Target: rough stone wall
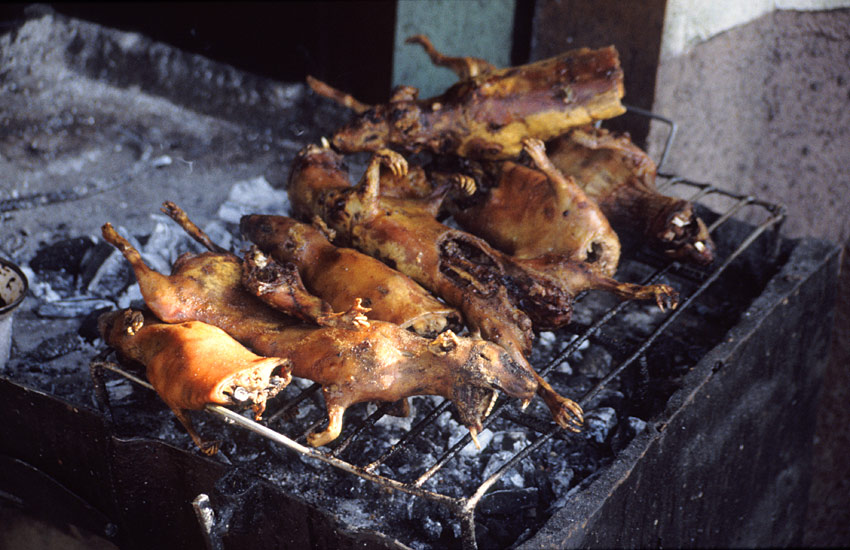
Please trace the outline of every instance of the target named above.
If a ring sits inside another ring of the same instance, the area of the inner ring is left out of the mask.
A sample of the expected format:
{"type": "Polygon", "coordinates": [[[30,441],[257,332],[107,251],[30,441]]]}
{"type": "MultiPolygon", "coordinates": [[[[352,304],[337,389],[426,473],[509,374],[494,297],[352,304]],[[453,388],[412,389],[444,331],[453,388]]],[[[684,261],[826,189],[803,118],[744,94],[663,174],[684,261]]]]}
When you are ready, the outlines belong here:
{"type": "Polygon", "coordinates": [[[777,11],[709,39],[686,54],[659,65],[654,110],[677,121],[680,127],[667,169],[700,180],[709,180],[731,190],[750,193],[767,200],[786,204],[789,214],[783,231],[792,236],[811,235],[842,242],[850,238],[850,219],[846,214],[850,173],[850,9],[814,12],[777,11]]]}

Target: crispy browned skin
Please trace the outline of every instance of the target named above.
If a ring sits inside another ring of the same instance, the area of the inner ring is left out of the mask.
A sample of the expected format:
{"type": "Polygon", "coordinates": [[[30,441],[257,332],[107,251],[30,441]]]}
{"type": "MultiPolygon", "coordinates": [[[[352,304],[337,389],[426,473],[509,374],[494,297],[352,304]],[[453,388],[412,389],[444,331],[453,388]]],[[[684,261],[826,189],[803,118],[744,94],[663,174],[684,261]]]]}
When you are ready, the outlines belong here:
{"type": "Polygon", "coordinates": [[[296,266],[309,291],[327,301],[337,311],[346,311],[359,298],[370,311],[370,319],[392,322],[404,328],[408,328],[420,335],[432,337],[448,328],[459,330],[462,318],[457,310],[441,302],[410,278],[376,259],[350,248],[336,247],[316,228],[287,217],[264,215],[249,215],[242,218],[240,226],[243,235],[278,262],[296,266]]]}
{"type": "Polygon", "coordinates": [[[486,240],[497,248],[519,259],[536,258],[545,255],[559,255],[570,261],[587,263],[589,269],[611,277],[617,269],[620,253],[620,242],[601,210],[576,184],[571,178],[565,178],[547,159],[543,142],[535,139],[525,139],[523,145],[535,164],[535,168],[509,161],[487,163],[483,177],[487,182],[477,201],[467,207],[453,212],[455,218],[461,226],[486,240]]]}
{"type": "Polygon", "coordinates": [[[584,48],[570,51],[555,57],[516,67],[500,69],[474,58],[452,58],[429,51],[434,61],[454,69],[462,79],[440,96],[419,100],[415,88],[405,87],[397,91],[387,104],[368,106],[312,78],[307,81],[315,91],[355,110],[358,114],[353,121],[339,129],[333,137],[333,145],[344,152],[375,151],[387,147],[399,148],[407,152],[429,151],[482,159],[514,159],[521,151],[523,137],[535,137],[546,141],[573,127],[620,115],[625,111],[620,101],[624,93],[623,74],[615,48],[611,46],[595,50],[584,48]]]}
{"type": "Polygon", "coordinates": [[[596,201],[614,226],[643,236],[648,243],[674,258],[705,265],[713,262],[715,246],[703,221],[695,214],[691,203],[682,199],[666,196],[658,192],[655,184],[656,166],[647,154],[631,142],[627,134],[615,134],[603,129],[588,126],[579,128],[549,142],[547,146],[550,160],[565,175],[573,177],[589,197],[596,201]]]}
{"type": "Polygon", "coordinates": [[[218,327],[195,321],[167,325],[134,309],[104,313],[99,319],[99,328],[105,342],[126,359],[145,365],[147,378],[159,395],[182,423],[193,440],[205,454],[213,454],[218,451],[219,442],[204,440],[193,427],[187,410],[199,410],[208,404],[232,405],[237,404],[250,404],[258,421],[265,409],[266,400],[272,397],[288,384],[291,378],[288,360],[275,357],[262,357],[251,352],[218,327]]]}
{"type": "Polygon", "coordinates": [[[241,285],[241,269],[231,269],[242,262],[233,254],[209,252],[190,256],[184,254],[169,277],[148,268],[130,244],[107,224],[103,228],[104,238],[121,250],[133,268],[147,305],[158,318],[167,321],[199,320],[222,328],[236,339],[261,354],[289,360],[293,375],[322,383],[330,423],[326,430],[308,435],[308,443],[316,446],[328,443],[340,434],[344,410],[351,404],[370,400],[397,401],[411,395],[436,394],[452,400],[473,436],[478,432],[497,389],[527,402],[534,394],[538,382],[499,346],[479,339],[457,338],[449,331],[433,340],[422,338],[391,323],[364,320],[358,308],[350,316],[332,317],[333,326],[320,327],[300,325],[249,294],[241,285]]]}
{"type": "Polygon", "coordinates": [[[528,138],[526,148],[537,169],[507,161],[487,163],[481,170],[480,178],[493,180],[471,205],[453,208],[454,217],[462,227],[479,236],[510,256],[503,261],[515,287],[519,289],[514,295],[539,329],[559,328],[569,322],[571,308],[539,308],[526,296],[538,296],[542,291],[533,289],[536,285],[550,296],[567,295],[570,299],[582,291],[594,289],[611,292],[624,299],[654,299],[661,309],[677,306],[678,295],[670,286],[664,284],[644,286],[616,281],[612,277],[619,261],[620,243],[602,212],[571,179],[565,178],[546,158],[543,142],[528,138]]]}
{"type": "MultiPolygon", "coordinates": [[[[399,155],[388,150],[380,150],[373,157],[359,186],[346,189],[324,187],[326,181],[339,180],[339,174],[322,174],[324,169],[341,170],[338,155],[329,149],[313,148],[300,157],[301,164],[315,163],[311,175],[317,178],[322,191],[312,195],[316,202],[300,205],[312,215],[319,215],[338,235],[360,250],[378,258],[409,276],[461,311],[469,329],[502,346],[537,379],[541,396],[560,425],[575,430],[581,424],[582,412],[578,404],[557,394],[545,380],[536,373],[524,357],[531,349],[531,320],[513,304],[503,283],[505,271],[499,258],[500,254],[480,239],[462,231],[452,229],[437,221],[435,217],[441,201],[425,201],[380,196],[380,169],[383,164],[397,175],[406,172],[407,162],[399,155]]],[[[309,181],[297,181],[297,188],[309,187],[309,181]]],[[[311,194],[299,192],[301,198],[311,194]]]]}
{"type": "MultiPolygon", "coordinates": [[[[331,306],[320,298],[310,293],[305,287],[295,266],[285,265],[274,274],[286,279],[287,294],[277,293],[275,307],[298,319],[309,322],[316,322],[318,318],[333,312],[331,306]]],[[[211,251],[222,255],[222,261],[212,266],[216,273],[224,269],[230,274],[242,270],[241,260],[212,242],[206,234],[190,220],[183,210],[171,201],[165,201],[161,210],[175,221],[192,237],[211,251]]],[[[199,284],[216,279],[204,273],[193,273],[192,281],[199,284]]],[[[255,286],[253,293],[263,295],[264,281],[260,278],[253,278],[252,282],[255,286]]],[[[243,311],[233,314],[238,317],[255,304],[255,300],[247,299],[247,304],[243,306],[243,311]]],[[[182,260],[182,256],[175,266],[176,270],[182,260]]],[[[114,236],[111,242],[115,243],[119,241],[114,236]]],[[[191,254],[185,261],[191,263],[191,254]]],[[[240,297],[241,302],[246,302],[245,297],[240,297]]],[[[226,278],[228,275],[218,275],[226,278]]],[[[186,294],[191,294],[191,288],[186,294]]]]}

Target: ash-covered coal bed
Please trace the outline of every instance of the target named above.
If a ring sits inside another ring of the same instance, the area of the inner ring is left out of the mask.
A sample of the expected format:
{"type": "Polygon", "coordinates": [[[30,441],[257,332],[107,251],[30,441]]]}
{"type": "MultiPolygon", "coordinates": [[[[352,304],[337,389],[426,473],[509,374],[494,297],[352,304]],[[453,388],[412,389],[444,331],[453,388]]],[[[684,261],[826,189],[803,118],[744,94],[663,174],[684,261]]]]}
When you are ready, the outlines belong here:
{"type": "MultiPolygon", "coordinates": [[[[728,309],[731,303],[707,296],[682,318],[645,355],[597,393],[585,409],[585,427],[580,434],[559,433],[508,472],[481,501],[476,512],[479,547],[506,546],[533,534],[552,512],[564,506],[572,494],[598,474],[661,409],[681,378],[734,320],[728,309]],[[727,321],[705,325],[706,319],[727,321]]],[[[24,267],[38,304],[34,309],[37,319],[26,321],[27,331],[50,325],[49,336],[31,349],[16,349],[5,371],[23,383],[84,406],[97,408],[88,362],[105,348],[96,331],[96,316],[108,309],[145,306],[131,270],[121,254],[96,236],[61,238],[42,247],[24,267]]],[[[284,448],[257,435],[202,413],[193,414],[200,433],[223,441],[217,460],[266,480],[333,513],[350,528],[379,531],[414,548],[460,546],[460,526],[452,511],[441,505],[380,486],[284,448]]],[[[557,359],[556,366],[547,377],[556,390],[574,399],[584,394],[653,331],[664,318],[653,303],[628,303],[616,317],[564,359],[561,352],[586,328],[618,302],[612,296],[591,292],[577,301],[573,321],[565,330],[537,334],[531,361],[538,369],[557,359]]],[[[451,497],[467,497],[504,463],[530,443],[530,437],[553,426],[546,407],[537,399],[523,412],[515,402],[479,435],[480,450],[470,443],[421,487],[451,497]]],[[[153,392],[111,372],[105,380],[117,436],[154,438],[193,452],[198,452],[176,419],[153,392]]],[[[238,253],[248,245],[238,237],[238,219],[245,213],[288,214],[287,195],[259,177],[235,182],[213,221],[201,227],[215,242],[238,253]]],[[[449,408],[401,451],[374,472],[401,481],[414,481],[467,432],[449,408]]],[[[443,400],[437,397],[415,397],[409,418],[384,417],[353,441],[338,457],[362,466],[379,457],[443,400]]],[[[165,215],[153,212],[154,229],[150,234],[135,235],[116,220],[108,220],[138,248],[148,265],[165,274],[180,254],[202,249],[165,215]]],[[[268,426],[302,443],[305,434],[323,426],[327,415],[318,391],[284,414],[275,415],[280,406],[313,383],[298,379],[267,405],[268,426]]],[[[378,407],[372,403],[353,406],[346,413],[345,426],[340,442],[378,407]]],[[[625,259],[617,277],[637,282],[652,270],[641,263],[625,259]]],[[[696,283],[670,276],[666,281],[685,294],[696,283]]],[[[235,493],[226,476],[219,485],[225,501],[235,493]]]]}

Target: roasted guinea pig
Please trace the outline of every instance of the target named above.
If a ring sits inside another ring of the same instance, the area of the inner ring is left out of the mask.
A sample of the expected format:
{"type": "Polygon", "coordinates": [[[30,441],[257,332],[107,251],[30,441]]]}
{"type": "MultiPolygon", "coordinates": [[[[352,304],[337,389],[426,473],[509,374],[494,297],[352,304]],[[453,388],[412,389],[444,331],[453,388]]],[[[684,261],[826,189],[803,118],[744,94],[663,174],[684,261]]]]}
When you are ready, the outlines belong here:
{"type": "MultiPolygon", "coordinates": [[[[557,394],[532,368],[524,356],[531,351],[531,319],[512,302],[504,282],[506,274],[499,254],[480,238],[440,223],[435,217],[443,200],[438,197],[432,201],[388,197],[380,195],[380,171],[383,164],[398,175],[406,171],[407,165],[403,157],[389,150],[382,150],[374,154],[360,184],[355,187],[329,187],[326,182],[347,177],[338,154],[327,148],[312,147],[299,154],[299,169],[293,171],[290,181],[290,200],[310,216],[319,215],[335,232],[339,240],[381,260],[410,277],[462,312],[466,324],[471,332],[501,345],[536,378],[540,386],[539,393],[561,426],[576,430],[581,422],[582,412],[578,404],[557,394]],[[316,178],[317,191],[310,193],[312,178],[316,178]]],[[[538,285],[535,290],[546,291],[538,285]]],[[[541,296],[528,296],[537,300],[541,296]]]]}
{"type": "Polygon", "coordinates": [[[600,207],[614,227],[624,234],[643,235],[643,240],[673,258],[706,265],[713,261],[715,246],[703,221],[695,214],[693,206],[688,200],[662,195],[656,188],[656,165],[646,153],[632,143],[627,134],[618,134],[590,126],[575,129],[547,143],[547,152],[553,164],[565,175],[573,178],[600,207]]]}
{"type": "MultiPolygon", "coordinates": [[[[612,278],[619,262],[620,246],[619,240],[601,211],[570,178],[565,178],[547,159],[543,142],[527,138],[524,143],[535,168],[509,161],[489,162],[480,165],[479,181],[486,181],[472,198],[454,201],[453,215],[459,225],[510,256],[502,259],[515,285],[528,286],[537,284],[545,288],[558,288],[570,296],[593,289],[611,292],[624,299],[654,299],[661,309],[677,306],[678,294],[666,284],[644,286],[628,283],[620,283],[612,278]]],[[[533,310],[529,312],[538,329],[558,328],[570,320],[567,312],[533,310]]],[[[519,294],[519,298],[535,293],[529,290],[519,294]]]]}
{"type": "MultiPolygon", "coordinates": [[[[537,381],[502,348],[485,340],[455,337],[449,330],[432,340],[420,337],[391,323],[365,320],[358,303],[348,314],[327,316],[322,327],[300,324],[248,293],[242,284],[241,262],[235,255],[225,252],[208,252],[195,255],[183,254],[169,277],[149,268],[129,243],[107,224],[103,227],[104,239],[118,247],[130,262],[147,305],[157,317],[168,322],[196,319],[222,328],[239,341],[258,353],[287,359],[293,375],[321,383],[330,421],[326,430],[308,435],[308,443],[316,446],[328,443],[340,434],[344,410],[353,403],[373,400],[394,402],[412,395],[439,394],[455,403],[461,420],[475,436],[498,390],[527,402],[537,389],[537,381]]],[[[289,292],[284,283],[269,295],[289,292]]]]}
{"type": "Polygon", "coordinates": [[[466,206],[452,210],[455,220],[465,229],[483,238],[498,249],[519,259],[536,258],[545,255],[557,255],[571,261],[585,263],[591,270],[612,277],[618,266],[620,254],[620,242],[605,216],[594,202],[585,195],[572,179],[564,177],[548,160],[542,140],[526,138],[522,146],[534,163],[533,167],[510,161],[479,163],[478,191],[470,200],[454,202],[466,206]]]}
{"type": "Polygon", "coordinates": [[[145,366],[148,380],[162,399],[185,427],[192,439],[205,454],[213,454],[218,451],[219,443],[202,439],[193,427],[187,411],[203,409],[206,404],[235,405],[250,405],[257,420],[261,418],[267,400],[276,394],[290,382],[289,361],[276,357],[261,357],[250,351],[218,327],[197,321],[167,324],[136,310],[106,312],[97,319],[103,340],[125,359],[140,363],[145,366]]]}
{"type": "MultiPolygon", "coordinates": [[[[364,306],[370,309],[369,319],[391,322],[414,331],[419,335],[432,337],[448,328],[458,330],[461,326],[460,314],[454,309],[441,302],[410,278],[376,259],[350,248],[337,247],[330,243],[323,233],[315,227],[287,217],[266,215],[249,215],[242,218],[240,228],[243,235],[280,264],[297,266],[300,275],[309,291],[325,300],[337,311],[345,311],[359,298],[364,306]]],[[[263,258],[254,252],[251,256],[261,263],[263,258]]]]}
{"type": "Polygon", "coordinates": [[[374,151],[388,147],[396,147],[410,153],[425,150],[440,154],[448,153],[471,158],[502,159],[513,158],[520,154],[522,138],[528,136],[546,140],[562,134],[570,128],[619,115],[626,111],[620,101],[624,94],[623,75],[616,49],[610,46],[595,50],[585,48],[569,51],[555,57],[516,67],[500,69],[478,59],[441,57],[443,64],[455,69],[462,79],[438,97],[419,100],[416,88],[404,87],[397,89],[387,104],[368,106],[316,79],[308,78],[308,82],[314,91],[355,110],[358,114],[353,121],[339,129],[333,136],[333,145],[343,152],[374,151]]]}

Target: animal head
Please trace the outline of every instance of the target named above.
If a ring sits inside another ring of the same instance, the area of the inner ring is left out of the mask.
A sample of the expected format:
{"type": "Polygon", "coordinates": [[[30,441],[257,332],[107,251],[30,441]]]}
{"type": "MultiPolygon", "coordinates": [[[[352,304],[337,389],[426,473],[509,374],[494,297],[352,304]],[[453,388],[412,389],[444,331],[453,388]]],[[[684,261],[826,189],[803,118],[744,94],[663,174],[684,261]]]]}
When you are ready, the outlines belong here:
{"type": "Polygon", "coordinates": [[[111,345],[116,345],[127,337],[131,337],[145,325],[145,319],[143,313],[137,310],[128,309],[124,310],[111,311],[101,314],[98,318],[98,329],[104,341],[111,345]]]}
{"type": "Polygon", "coordinates": [[[515,361],[505,349],[494,343],[479,339],[457,337],[450,331],[445,331],[431,343],[431,353],[451,355],[460,361],[454,372],[454,380],[448,397],[452,400],[457,408],[461,422],[472,430],[474,436],[481,427],[481,423],[489,413],[495,401],[497,390],[509,396],[518,398],[527,403],[534,395],[538,386],[537,381],[527,368],[515,361]]]}

